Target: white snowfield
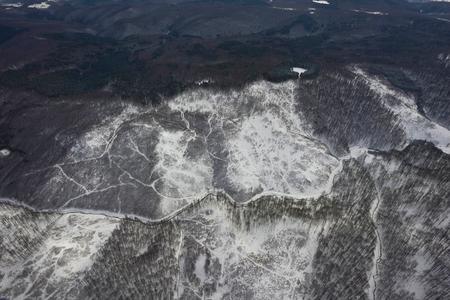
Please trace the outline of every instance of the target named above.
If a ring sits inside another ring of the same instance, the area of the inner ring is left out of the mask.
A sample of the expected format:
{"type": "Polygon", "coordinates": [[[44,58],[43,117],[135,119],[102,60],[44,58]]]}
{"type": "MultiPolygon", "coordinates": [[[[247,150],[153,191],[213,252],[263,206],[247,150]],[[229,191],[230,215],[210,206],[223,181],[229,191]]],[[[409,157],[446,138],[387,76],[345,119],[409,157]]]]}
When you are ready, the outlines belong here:
{"type": "Polygon", "coordinates": [[[325,146],[311,139],[307,127],[296,112],[295,102],[295,82],[290,81],[282,84],[273,84],[266,82],[260,82],[250,85],[242,91],[234,91],[230,94],[216,93],[210,94],[200,90],[181,95],[169,103],[169,107],[173,110],[185,113],[201,113],[209,115],[208,121],[211,126],[206,138],[211,138],[215,134],[224,134],[226,141],[226,149],[220,149],[221,153],[211,153],[209,161],[204,161],[211,166],[212,159],[226,160],[228,164],[227,175],[233,186],[240,190],[250,193],[257,190],[278,192],[292,194],[301,194],[311,190],[327,181],[328,175],[338,162],[335,158],[328,154],[325,146]],[[223,156],[228,151],[228,157],[223,156]]]}

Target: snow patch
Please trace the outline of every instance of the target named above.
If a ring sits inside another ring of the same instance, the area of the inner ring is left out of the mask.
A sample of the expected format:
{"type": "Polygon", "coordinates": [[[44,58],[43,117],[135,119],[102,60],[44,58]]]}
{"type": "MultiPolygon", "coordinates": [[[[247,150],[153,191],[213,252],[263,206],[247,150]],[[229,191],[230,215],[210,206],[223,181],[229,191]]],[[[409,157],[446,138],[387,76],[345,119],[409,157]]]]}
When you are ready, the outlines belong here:
{"type": "Polygon", "coordinates": [[[23,6],[23,4],[19,2],[17,3],[4,3],[0,4],[0,6],[10,8],[19,8],[23,6]]]}
{"type": "Polygon", "coordinates": [[[195,271],[194,269],[195,274],[200,281],[202,283],[206,281],[207,280],[207,276],[205,271],[205,267],[206,261],[207,258],[205,254],[200,254],[196,261],[195,266],[195,271]]]}
{"type": "Polygon", "coordinates": [[[41,9],[46,9],[50,7],[50,6],[51,5],[46,2],[40,2],[42,3],[37,3],[29,5],[28,4],[28,8],[41,9]]]}
{"type": "Polygon", "coordinates": [[[201,86],[201,85],[205,85],[210,84],[215,82],[211,79],[207,78],[208,79],[203,79],[195,82],[195,84],[201,86]]]}
{"type": "Polygon", "coordinates": [[[289,11],[293,11],[297,10],[295,8],[285,7],[271,7],[274,9],[289,11]]]}
{"type": "Polygon", "coordinates": [[[443,18],[437,17],[435,19],[440,21],[447,22],[447,23],[450,22],[450,19],[443,18]]]}
{"type": "Polygon", "coordinates": [[[353,10],[354,12],[363,13],[369,14],[372,15],[388,15],[388,13],[381,12],[377,11],[373,11],[357,10],[353,10]]]}
{"type": "Polygon", "coordinates": [[[0,152],[0,157],[6,157],[10,155],[11,153],[12,152],[8,149],[4,148],[5,149],[1,149],[0,152]]]}
{"type": "Polygon", "coordinates": [[[291,68],[291,70],[292,71],[298,74],[299,79],[301,75],[302,74],[304,73],[307,72],[307,69],[302,68],[298,67],[295,67],[291,68]]]}
{"type": "Polygon", "coordinates": [[[313,4],[314,3],[325,5],[329,5],[330,3],[329,1],[323,0],[312,0],[313,4]]]}

